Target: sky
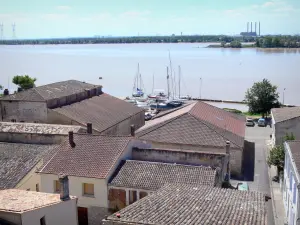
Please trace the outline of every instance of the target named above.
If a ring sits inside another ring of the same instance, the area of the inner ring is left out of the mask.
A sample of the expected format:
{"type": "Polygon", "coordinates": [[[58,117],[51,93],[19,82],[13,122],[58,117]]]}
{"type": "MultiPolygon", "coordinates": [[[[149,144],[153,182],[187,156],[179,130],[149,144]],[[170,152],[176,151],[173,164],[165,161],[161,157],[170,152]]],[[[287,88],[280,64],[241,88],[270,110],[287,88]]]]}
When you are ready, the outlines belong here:
{"type": "Polygon", "coordinates": [[[235,35],[246,30],[246,23],[253,21],[261,21],[261,34],[300,34],[300,0],[104,0],[10,0],[0,0],[0,24],[3,24],[3,35],[5,39],[9,39],[13,38],[12,24],[16,25],[15,30],[16,38],[20,39],[25,38],[56,38],[98,36],[106,36],[167,35],[183,33],[187,35],[198,34],[216,34],[235,35]]]}

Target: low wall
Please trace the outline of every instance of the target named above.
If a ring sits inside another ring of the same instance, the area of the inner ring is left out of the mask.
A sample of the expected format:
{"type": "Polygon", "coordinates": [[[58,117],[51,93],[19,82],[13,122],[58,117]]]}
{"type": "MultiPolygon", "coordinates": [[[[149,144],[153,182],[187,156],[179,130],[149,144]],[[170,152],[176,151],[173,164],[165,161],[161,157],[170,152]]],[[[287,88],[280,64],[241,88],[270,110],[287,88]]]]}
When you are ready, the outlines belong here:
{"type": "Polygon", "coordinates": [[[58,144],[62,142],[62,140],[68,135],[58,134],[41,134],[33,133],[35,134],[29,133],[20,133],[4,132],[0,132],[0,142],[12,142],[17,143],[36,144],[58,144]]]}

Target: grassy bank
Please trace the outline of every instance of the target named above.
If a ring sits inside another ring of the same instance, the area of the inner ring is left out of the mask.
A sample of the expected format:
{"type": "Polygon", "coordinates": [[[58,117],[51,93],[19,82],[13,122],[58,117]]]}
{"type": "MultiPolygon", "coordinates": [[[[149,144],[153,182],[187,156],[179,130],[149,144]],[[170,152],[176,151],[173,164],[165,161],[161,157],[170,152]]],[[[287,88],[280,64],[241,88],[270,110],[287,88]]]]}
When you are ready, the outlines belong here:
{"type": "Polygon", "coordinates": [[[243,112],[239,110],[235,109],[227,108],[222,108],[225,110],[229,112],[235,113],[236,114],[243,115],[247,117],[256,118],[261,118],[261,114],[255,114],[248,112],[243,112]]]}

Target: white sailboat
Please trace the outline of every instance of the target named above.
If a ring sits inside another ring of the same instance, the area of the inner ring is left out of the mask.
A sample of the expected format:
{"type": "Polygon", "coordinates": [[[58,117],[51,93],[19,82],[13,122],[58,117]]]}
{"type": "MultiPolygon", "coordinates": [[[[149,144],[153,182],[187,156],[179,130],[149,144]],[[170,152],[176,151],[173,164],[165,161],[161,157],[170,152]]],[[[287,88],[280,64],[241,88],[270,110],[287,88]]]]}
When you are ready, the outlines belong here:
{"type": "Polygon", "coordinates": [[[144,93],[142,87],[142,79],[141,74],[139,70],[139,62],[138,64],[138,68],[137,73],[135,78],[133,90],[132,97],[139,97],[139,98],[144,96],[144,93]]]}

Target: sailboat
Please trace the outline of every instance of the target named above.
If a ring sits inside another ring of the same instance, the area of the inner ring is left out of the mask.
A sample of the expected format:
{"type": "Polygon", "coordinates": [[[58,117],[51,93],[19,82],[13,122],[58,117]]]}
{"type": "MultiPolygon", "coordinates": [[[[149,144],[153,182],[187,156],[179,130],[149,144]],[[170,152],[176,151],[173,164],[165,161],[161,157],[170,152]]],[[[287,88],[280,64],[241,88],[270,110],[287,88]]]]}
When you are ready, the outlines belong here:
{"type": "Polygon", "coordinates": [[[138,64],[138,68],[137,73],[135,78],[133,90],[132,97],[143,97],[144,95],[144,93],[142,87],[142,79],[141,74],[139,70],[139,62],[138,64]]]}

